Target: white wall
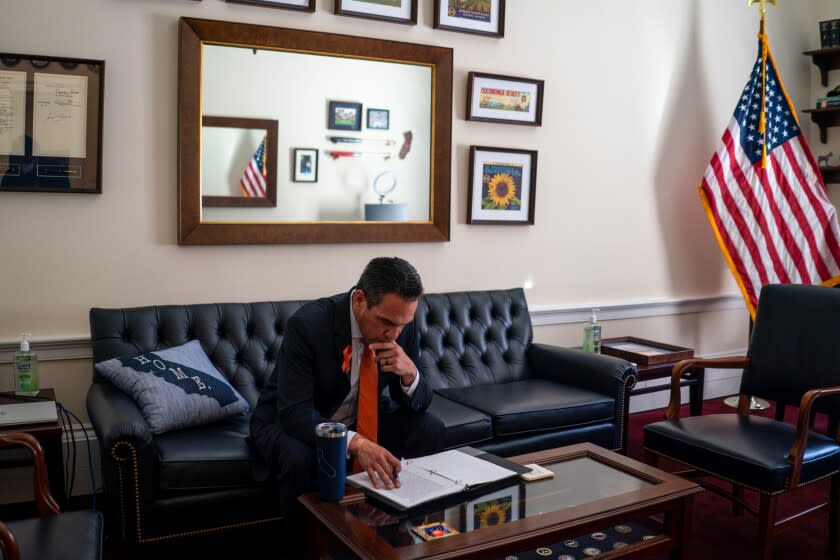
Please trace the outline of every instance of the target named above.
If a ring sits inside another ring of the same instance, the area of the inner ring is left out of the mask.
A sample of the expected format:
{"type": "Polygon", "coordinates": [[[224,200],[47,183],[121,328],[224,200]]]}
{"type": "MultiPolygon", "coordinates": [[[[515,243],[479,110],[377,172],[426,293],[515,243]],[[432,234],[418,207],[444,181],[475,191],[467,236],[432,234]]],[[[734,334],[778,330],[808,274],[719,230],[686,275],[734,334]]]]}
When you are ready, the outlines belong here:
{"type": "MultiPolygon", "coordinates": [[[[88,308],[153,304],[307,298],[346,290],[373,255],[402,255],[417,266],[429,292],[533,285],[526,294],[533,308],[607,306],[627,303],[725,296],[738,294],[703,214],[696,189],[704,169],[733,110],[757,53],[758,10],[730,0],[653,0],[603,3],[586,0],[535,0],[508,2],[505,37],[497,39],[432,29],[432,1],[420,0],[419,24],[413,27],[332,15],[333,0],[318,0],[314,15],[211,0],[73,0],[0,0],[0,52],[106,59],[102,195],[0,193],[0,341],[12,341],[25,329],[37,340],[88,335],[88,308]],[[448,46],[455,50],[451,239],[449,243],[190,247],[177,246],[177,23],[182,16],[264,24],[448,46]],[[471,144],[539,150],[534,227],[466,226],[468,149],[471,144]],[[538,128],[464,121],[467,74],[470,70],[545,79],[544,125],[538,128]]],[[[793,101],[801,108],[812,105],[817,72],[800,52],[819,46],[817,20],[838,15],[835,2],[808,0],[770,6],[767,26],[775,58],[793,101]]],[[[605,323],[606,335],[655,333],[660,339],[711,354],[746,347],[746,312],[738,310],[605,323]]],[[[46,378],[80,408],[89,376],[89,363],[73,360],[46,366],[46,378]]],[[[537,340],[562,344],[579,344],[578,325],[537,328],[537,340]]]]}

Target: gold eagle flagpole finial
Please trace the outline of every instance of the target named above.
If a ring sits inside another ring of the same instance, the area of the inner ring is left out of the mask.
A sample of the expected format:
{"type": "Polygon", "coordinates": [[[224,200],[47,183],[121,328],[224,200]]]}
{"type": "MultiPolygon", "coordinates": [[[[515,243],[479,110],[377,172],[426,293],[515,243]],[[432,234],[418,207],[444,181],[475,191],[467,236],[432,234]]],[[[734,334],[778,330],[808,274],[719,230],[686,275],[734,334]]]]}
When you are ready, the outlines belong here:
{"type": "Polygon", "coordinates": [[[765,25],[766,3],[768,2],[775,6],[777,0],[748,0],[748,7],[755,3],[759,3],[760,9],[760,27],[759,36],[762,46],[762,76],[761,99],[761,108],[758,131],[762,134],[765,140],[762,144],[762,169],[766,169],[766,153],[767,155],[766,143],[766,62],[768,46],[767,45],[767,39],[765,33],[765,25]]]}
{"type": "Polygon", "coordinates": [[[760,6],[760,13],[762,20],[766,12],[766,4],[769,3],[775,6],[776,4],[776,0],[748,0],[748,8],[757,2],[760,6]]]}

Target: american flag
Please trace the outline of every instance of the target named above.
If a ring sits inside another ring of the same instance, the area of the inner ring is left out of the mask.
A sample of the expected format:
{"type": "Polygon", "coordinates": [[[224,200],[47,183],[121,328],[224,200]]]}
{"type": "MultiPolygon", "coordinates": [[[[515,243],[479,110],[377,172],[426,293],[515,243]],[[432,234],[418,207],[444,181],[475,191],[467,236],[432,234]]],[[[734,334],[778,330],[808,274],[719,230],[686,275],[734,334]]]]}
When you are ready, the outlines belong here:
{"type": "Polygon", "coordinates": [[[249,161],[240,180],[240,186],[244,197],[266,197],[266,180],[267,170],[265,160],[265,136],[258,148],[249,161]]]}
{"type": "Polygon", "coordinates": [[[819,169],[801,132],[795,112],[785,90],[771,54],[766,36],[762,33],[760,37],[758,58],[719,146],[705,172],[699,191],[710,223],[753,317],[761,287],[771,283],[815,284],[831,285],[840,283],[840,231],[834,207],[828,197],[819,169]]]}

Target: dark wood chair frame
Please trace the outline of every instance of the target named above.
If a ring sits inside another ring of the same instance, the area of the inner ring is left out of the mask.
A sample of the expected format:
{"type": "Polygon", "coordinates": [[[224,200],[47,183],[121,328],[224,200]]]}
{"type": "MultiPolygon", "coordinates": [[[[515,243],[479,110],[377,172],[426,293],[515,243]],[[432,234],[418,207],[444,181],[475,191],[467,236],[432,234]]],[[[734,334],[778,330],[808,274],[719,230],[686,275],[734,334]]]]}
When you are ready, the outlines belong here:
{"type": "MultiPolygon", "coordinates": [[[[60,514],[59,505],[50,493],[47,479],[46,464],[43,450],[39,442],[30,434],[19,432],[0,433],[0,447],[17,445],[25,447],[32,453],[34,470],[33,477],[33,492],[39,517],[60,514]]],[[[13,534],[5,524],[0,521],[0,547],[3,553],[3,558],[10,560],[19,560],[20,556],[19,546],[13,534]]]]}
{"type": "MultiPolygon", "coordinates": [[[[772,555],[772,539],[777,528],[792,521],[825,511],[829,511],[829,550],[835,556],[840,556],[840,478],[840,471],[831,475],[830,491],[828,500],[781,519],[777,519],[777,497],[800,486],[803,458],[814,414],[812,410],[815,400],[826,396],[840,395],[840,386],[807,390],[801,398],[794,441],[787,457],[787,463],[791,465],[791,472],[786,487],[781,493],[773,494],[759,492],[759,504],[757,509],[744,500],[744,487],[733,483],[731,493],[718,486],[699,479],[694,480],[704,488],[733,501],[733,514],[739,516],[746,510],[757,517],[759,524],[758,541],[760,545],[757,557],[763,560],[769,560],[772,555]]],[[[666,420],[678,420],[680,416],[681,397],[680,386],[683,374],[689,369],[696,368],[742,369],[749,366],[750,360],[745,356],[683,360],[674,365],[671,376],[670,402],[666,412],[666,420]]],[[[752,395],[739,394],[738,406],[735,413],[742,416],[749,415],[752,395]]],[[[840,445],[840,431],[837,417],[831,416],[828,425],[829,435],[840,445]]],[[[657,467],[659,456],[654,451],[644,448],[644,462],[657,467]]],[[[716,473],[690,469],[676,474],[690,478],[716,473]]],[[[777,409],[776,420],[781,421],[780,414],[777,409]]],[[[779,404],[782,418],[784,405],[779,404]]]]}

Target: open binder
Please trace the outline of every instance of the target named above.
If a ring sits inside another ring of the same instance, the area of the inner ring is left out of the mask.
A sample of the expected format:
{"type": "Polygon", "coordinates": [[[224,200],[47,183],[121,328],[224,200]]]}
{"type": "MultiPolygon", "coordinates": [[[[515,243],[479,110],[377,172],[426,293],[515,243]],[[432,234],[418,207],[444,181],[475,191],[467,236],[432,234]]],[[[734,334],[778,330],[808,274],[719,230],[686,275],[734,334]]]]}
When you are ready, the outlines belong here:
{"type": "Polygon", "coordinates": [[[391,490],[374,488],[366,472],[358,473],[347,477],[348,483],[385,502],[400,510],[405,510],[436,499],[466,491],[480,486],[518,476],[523,471],[521,466],[492,455],[478,452],[477,456],[470,447],[463,450],[451,450],[436,454],[402,461],[402,470],[399,475],[401,486],[391,490]],[[506,466],[498,465],[505,462],[506,466]]]}

